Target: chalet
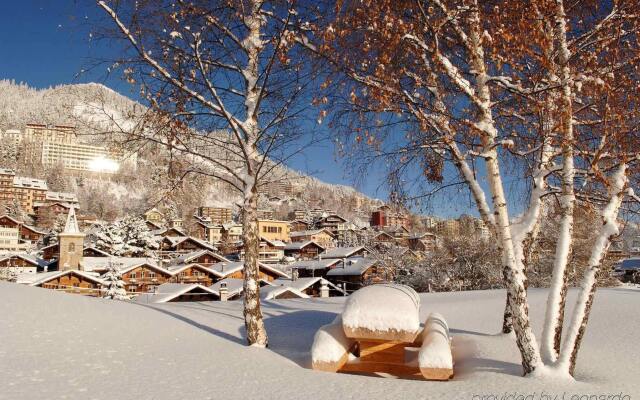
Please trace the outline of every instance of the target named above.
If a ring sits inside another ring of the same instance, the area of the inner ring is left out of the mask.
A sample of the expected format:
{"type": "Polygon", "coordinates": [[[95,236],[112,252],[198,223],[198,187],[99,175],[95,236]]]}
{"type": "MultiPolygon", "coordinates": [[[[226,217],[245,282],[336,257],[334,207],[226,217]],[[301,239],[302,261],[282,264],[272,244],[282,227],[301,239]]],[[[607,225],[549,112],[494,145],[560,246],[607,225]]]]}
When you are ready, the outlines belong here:
{"type": "Polygon", "coordinates": [[[17,254],[6,254],[0,255],[0,269],[4,270],[8,269],[17,274],[23,274],[27,273],[31,274],[35,274],[39,271],[47,269],[49,264],[46,260],[38,258],[29,254],[19,253],[17,254]]]}
{"type": "Polygon", "coordinates": [[[163,225],[165,221],[165,215],[155,208],[152,208],[144,213],[143,216],[145,220],[145,221],[149,221],[155,224],[156,225],[163,225]]]}
{"type": "Polygon", "coordinates": [[[311,260],[317,258],[318,254],[324,252],[325,248],[316,243],[312,241],[308,241],[304,242],[294,242],[286,244],[284,250],[284,256],[291,257],[297,260],[311,260]]]}
{"type": "MultiPolygon", "coordinates": [[[[235,278],[236,279],[244,279],[244,262],[231,262],[223,262],[215,264],[210,267],[221,279],[235,278]]],[[[269,282],[279,278],[289,278],[289,275],[274,266],[270,266],[261,262],[259,264],[259,279],[269,282]]]]}
{"type": "MultiPolygon", "coordinates": [[[[39,250],[42,252],[42,258],[46,260],[50,260],[57,259],[60,251],[59,247],[59,243],[55,243],[44,247],[39,250]]],[[[83,257],[111,257],[112,255],[104,251],[92,246],[88,246],[84,245],[83,248],[83,257]]]]}
{"type": "Polygon", "coordinates": [[[332,233],[336,236],[338,235],[340,231],[343,231],[349,228],[349,221],[343,217],[337,214],[329,214],[329,215],[322,217],[318,223],[318,226],[326,229],[332,233]]]}
{"type": "Polygon", "coordinates": [[[203,285],[199,284],[164,283],[156,288],[154,293],[145,293],[140,295],[135,298],[135,301],[139,303],[157,303],[178,302],[209,301],[218,300],[219,296],[217,292],[203,285]]]}
{"type": "Polygon", "coordinates": [[[67,270],[63,271],[48,272],[40,274],[36,274],[36,279],[28,284],[34,286],[61,291],[69,293],[75,293],[93,296],[100,296],[102,287],[104,283],[96,274],[78,270],[67,270]]]}
{"type": "Polygon", "coordinates": [[[290,222],[290,232],[297,232],[301,231],[310,230],[312,226],[310,222],[298,219],[295,220],[290,222]]]}
{"type": "MultiPolygon", "coordinates": [[[[215,291],[220,295],[220,299],[224,301],[227,300],[233,300],[238,299],[242,296],[244,288],[244,280],[236,278],[225,278],[213,284],[210,288],[215,291]],[[224,296],[219,290],[224,287],[226,288],[226,299],[224,296]]],[[[263,287],[271,285],[270,282],[260,278],[259,283],[260,287],[263,287]]]]}
{"type": "Polygon", "coordinates": [[[38,225],[42,226],[47,223],[47,220],[52,222],[57,216],[62,215],[67,215],[70,208],[74,206],[74,205],[70,203],[58,202],[38,202],[33,204],[33,207],[36,221],[38,222],[38,225]]]}
{"type": "Polygon", "coordinates": [[[374,243],[395,243],[396,241],[395,237],[388,233],[383,231],[384,232],[378,232],[372,237],[371,241],[374,243]]]}
{"type": "Polygon", "coordinates": [[[362,257],[366,256],[367,252],[366,248],[363,246],[357,246],[353,247],[338,247],[327,250],[319,256],[323,259],[340,259],[354,257],[362,257]]]}
{"type": "Polygon", "coordinates": [[[435,234],[429,233],[424,233],[420,234],[414,234],[408,238],[408,247],[412,250],[426,253],[430,253],[434,251],[437,245],[437,238],[435,234]]]}
{"type": "Polygon", "coordinates": [[[18,220],[7,215],[2,215],[4,216],[0,216],[0,227],[12,228],[16,228],[19,230],[20,238],[21,240],[33,243],[37,242],[45,236],[47,233],[37,228],[24,223],[18,220]]]}
{"type": "Polygon", "coordinates": [[[284,279],[278,279],[272,282],[271,285],[277,287],[289,287],[294,288],[310,297],[326,297],[344,295],[345,293],[342,289],[322,277],[306,277],[308,278],[284,279]]]}
{"type": "Polygon", "coordinates": [[[215,251],[215,247],[209,243],[193,237],[187,236],[164,236],[160,243],[160,251],[164,259],[165,258],[170,255],[179,254],[185,254],[197,251],[204,250],[215,251]]]}
{"type": "Polygon", "coordinates": [[[309,298],[310,296],[299,290],[294,287],[288,286],[267,286],[260,290],[260,296],[262,300],[294,299],[305,298],[309,298]]]}
{"type": "Polygon", "coordinates": [[[335,235],[326,229],[317,229],[315,230],[311,230],[292,232],[290,235],[292,242],[305,242],[312,241],[316,243],[326,249],[331,248],[335,246],[335,235]]]}
{"type": "Polygon", "coordinates": [[[242,236],[243,230],[242,225],[229,223],[222,225],[222,241],[227,242],[237,242],[242,240],[242,236]]]}
{"type": "Polygon", "coordinates": [[[127,292],[138,293],[143,293],[152,291],[159,286],[170,281],[173,276],[171,272],[159,266],[152,262],[146,262],[141,264],[127,266],[119,270],[127,292]]]}
{"type": "Polygon", "coordinates": [[[303,260],[294,262],[291,266],[291,270],[295,272],[300,278],[311,277],[324,277],[328,271],[342,261],[341,259],[321,259],[317,260],[303,260]]]}
{"type": "Polygon", "coordinates": [[[229,262],[226,258],[209,250],[198,250],[193,252],[185,254],[173,259],[169,262],[169,266],[177,266],[195,263],[205,266],[209,266],[216,263],[221,262],[229,262]]]}
{"type": "Polygon", "coordinates": [[[168,228],[162,228],[157,230],[151,231],[152,235],[156,236],[167,237],[188,237],[187,233],[181,229],[174,227],[170,227],[168,228]]]}
{"type": "Polygon", "coordinates": [[[221,278],[221,276],[212,269],[195,263],[185,264],[167,267],[167,268],[171,274],[170,282],[174,283],[189,284],[200,284],[208,287],[221,278]]]}
{"type": "MultiPolygon", "coordinates": [[[[260,240],[258,257],[260,262],[271,264],[276,264],[282,261],[285,255],[285,249],[286,245],[284,242],[277,240],[270,240],[261,236],[260,240]]],[[[244,260],[245,253],[244,246],[240,245],[237,248],[236,254],[241,262],[244,260]]]]}
{"type": "Polygon", "coordinates": [[[146,220],[145,223],[147,227],[150,231],[161,231],[164,229],[163,226],[155,222],[146,220]]]}
{"type": "Polygon", "coordinates": [[[377,263],[374,259],[361,257],[355,257],[344,260],[326,273],[326,279],[338,286],[342,287],[348,292],[352,292],[366,285],[388,281],[389,279],[385,271],[378,268],[377,263]]]}

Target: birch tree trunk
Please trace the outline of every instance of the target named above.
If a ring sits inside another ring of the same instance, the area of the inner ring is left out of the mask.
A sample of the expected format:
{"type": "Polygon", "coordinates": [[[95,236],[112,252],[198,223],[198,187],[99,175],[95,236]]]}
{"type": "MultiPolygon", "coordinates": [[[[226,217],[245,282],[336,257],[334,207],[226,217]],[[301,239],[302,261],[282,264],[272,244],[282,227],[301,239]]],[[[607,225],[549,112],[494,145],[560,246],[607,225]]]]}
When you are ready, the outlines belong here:
{"type": "Polygon", "coordinates": [[[596,290],[596,276],[601,266],[602,261],[606,254],[612,238],[619,233],[619,229],[617,219],[619,211],[623,201],[628,181],[626,174],[627,166],[623,162],[612,178],[609,191],[610,199],[602,214],[602,224],[599,230],[590,256],[588,268],[581,283],[577,301],[569,328],[558,358],[557,365],[560,370],[573,375],[580,345],[586,329],[596,290]]]}
{"type": "Polygon", "coordinates": [[[570,54],[566,37],[566,17],[562,0],[556,0],[554,34],[558,49],[559,77],[562,89],[559,101],[560,113],[560,134],[562,138],[562,156],[563,160],[562,177],[562,194],[560,198],[561,214],[561,222],[554,260],[552,280],[547,304],[541,343],[541,354],[545,362],[552,362],[556,360],[560,347],[560,342],[562,334],[567,288],[566,268],[568,263],[573,237],[573,216],[575,200],[574,187],[574,144],[571,73],[568,63],[570,54]]]}

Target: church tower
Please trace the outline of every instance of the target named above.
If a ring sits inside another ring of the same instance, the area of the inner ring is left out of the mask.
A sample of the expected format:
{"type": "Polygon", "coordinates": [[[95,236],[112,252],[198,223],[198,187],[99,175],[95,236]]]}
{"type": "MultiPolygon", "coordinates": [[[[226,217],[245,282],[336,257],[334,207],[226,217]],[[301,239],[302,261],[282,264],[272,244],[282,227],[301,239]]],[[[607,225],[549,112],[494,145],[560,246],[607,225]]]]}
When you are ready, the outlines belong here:
{"type": "Polygon", "coordinates": [[[80,232],[75,212],[75,208],[71,207],[68,214],[64,231],[58,234],[59,249],[58,266],[58,270],[62,271],[67,270],[80,270],[83,253],[84,241],[84,234],[80,232]]]}

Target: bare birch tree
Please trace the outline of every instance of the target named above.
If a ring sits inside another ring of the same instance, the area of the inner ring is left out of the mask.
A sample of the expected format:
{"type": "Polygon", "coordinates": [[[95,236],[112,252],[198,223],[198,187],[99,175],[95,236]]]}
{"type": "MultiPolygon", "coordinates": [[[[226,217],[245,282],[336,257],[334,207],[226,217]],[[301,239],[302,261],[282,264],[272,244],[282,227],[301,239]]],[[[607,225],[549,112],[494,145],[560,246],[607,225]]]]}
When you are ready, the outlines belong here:
{"type": "Polygon", "coordinates": [[[480,216],[496,235],[501,252],[507,296],[504,330],[513,325],[525,375],[541,369],[556,369],[562,374],[573,374],[577,353],[595,291],[595,276],[612,236],[617,232],[617,218],[623,197],[629,194],[629,168],[635,168],[638,160],[632,154],[638,147],[637,116],[632,106],[638,84],[638,3],[618,0],[605,7],[586,1],[571,5],[569,14],[562,0],[525,2],[429,1],[428,0],[341,2],[335,9],[336,17],[324,29],[302,35],[300,39],[313,53],[333,63],[343,91],[339,100],[319,102],[344,107],[352,118],[345,125],[355,135],[355,142],[373,149],[373,158],[386,159],[394,182],[404,183],[409,175],[420,171],[435,188],[462,183],[468,188],[480,216]],[[557,239],[554,268],[541,347],[532,331],[528,314],[526,265],[528,252],[535,241],[542,214],[543,198],[556,195],[561,205],[561,225],[557,239]],[[592,201],[600,210],[603,223],[589,263],[593,273],[586,274],[565,340],[561,345],[566,294],[566,268],[573,238],[573,212],[577,195],[592,201]],[[505,168],[512,162],[515,166],[508,172],[524,179],[529,201],[519,218],[512,217],[505,187],[505,168]],[[481,165],[489,186],[486,194],[474,166],[481,165]],[[458,179],[447,183],[446,165],[453,166],[458,179]]]}
{"type": "MultiPolygon", "coordinates": [[[[258,187],[270,171],[298,150],[303,131],[294,124],[304,111],[302,95],[313,80],[313,71],[296,53],[295,42],[290,40],[289,21],[301,22],[295,1],[272,2],[255,0],[199,1],[161,3],[146,0],[138,1],[115,0],[96,2],[107,15],[107,25],[117,28],[106,33],[126,45],[126,54],[113,65],[122,70],[126,79],[137,88],[150,107],[141,122],[132,127],[123,127],[123,142],[152,144],[181,157],[181,176],[194,173],[208,176],[226,182],[242,195],[243,239],[245,248],[244,285],[244,312],[247,340],[250,345],[266,346],[268,342],[260,307],[258,276],[259,233],[257,226],[258,187]]],[[[118,124],[117,117],[109,122],[118,124]]]]}

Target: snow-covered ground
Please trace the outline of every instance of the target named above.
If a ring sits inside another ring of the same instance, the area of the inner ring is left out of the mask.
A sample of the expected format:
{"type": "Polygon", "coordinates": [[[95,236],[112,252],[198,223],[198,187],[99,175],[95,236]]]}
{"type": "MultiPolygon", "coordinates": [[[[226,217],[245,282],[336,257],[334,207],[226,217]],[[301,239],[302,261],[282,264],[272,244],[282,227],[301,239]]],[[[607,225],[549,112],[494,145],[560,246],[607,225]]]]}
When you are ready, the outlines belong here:
{"type": "MultiPolygon", "coordinates": [[[[473,349],[466,361],[457,365],[455,380],[448,382],[429,382],[379,378],[310,371],[310,350],[314,334],[319,327],[332,321],[343,305],[344,298],[287,300],[265,303],[264,312],[271,343],[268,350],[244,346],[241,302],[174,303],[159,305],[121,302],[59,293],[44,289],[0,282],[0,399],[66,399],[322,399],[440,399],[499,400],[513,394],[534,396],[526,400],[572,400],[571,395],[629,395],[632,400],[640,396],[640,352],[637,338],[640,331],[640,290],[631,288],[602,289],[598,293],[577,369],[577,382],[555,381],[521,377],[518,354],[512,337],[494,334],[500,328],[504,291],[486,291],[421,295],[421,320],[435,310],[447,319],[458,349],[473,349]],[[556,394],[557,398],[540,395],[556,394]]],[[[536,332],[540,331],[546,290],[530,290],[532,315],[536,332]]]]}

